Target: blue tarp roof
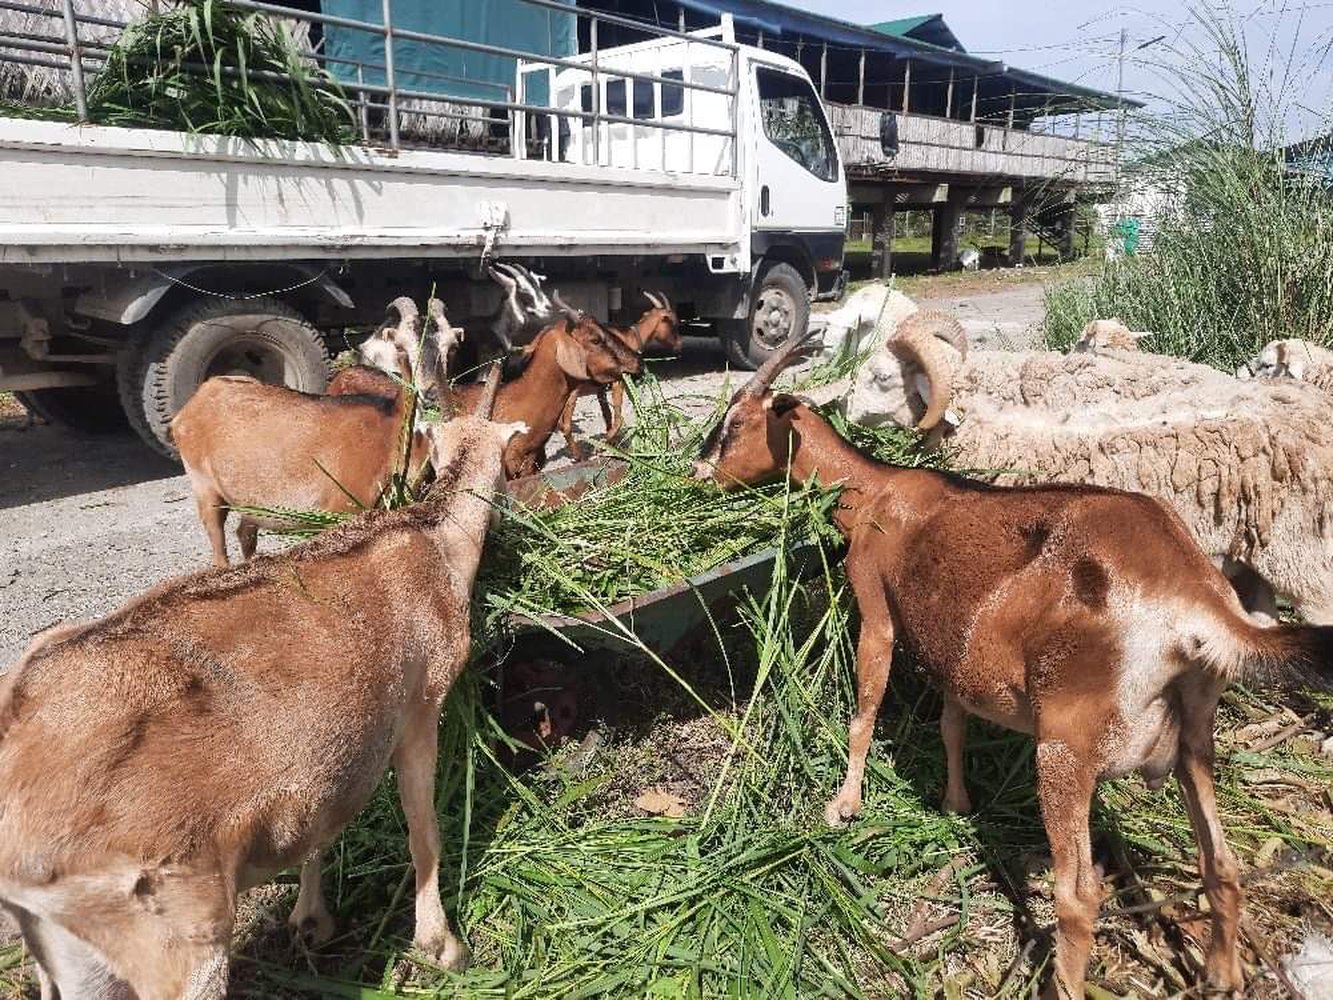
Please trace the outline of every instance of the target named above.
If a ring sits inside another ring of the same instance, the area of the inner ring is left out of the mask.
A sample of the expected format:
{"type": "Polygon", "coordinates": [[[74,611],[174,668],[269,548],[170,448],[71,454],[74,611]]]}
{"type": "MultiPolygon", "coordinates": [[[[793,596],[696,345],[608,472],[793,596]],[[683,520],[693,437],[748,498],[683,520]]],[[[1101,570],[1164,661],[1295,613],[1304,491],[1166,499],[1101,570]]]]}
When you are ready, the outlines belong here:
{"type": "MultiPolygon", "coordinates": [[[[538,55],[570,56],[577,52],[576,16],[511,0],[444,2],[437,0],[393,0],[393,27],[497,45],[538,55]]],[[[437,44],[394,39],[395,77],[399,87],[463,99],[504,101],[515,83],[516,60],[437,44]]],[[[384,66],[384,39],[370,32],[329,25],[325,30],[325,52],[331,57],[375,67],[384,66]]],[[[381,25],[383,0],[320,0],[323,13],[381,25]]],[[[356,67],[332,61],[329,67],[343,82],[356,82],[356,67]]],[[[384,85],[383,69],[363,69],[365,83],[384,85]]],[[[537,103],[544,103],[547,96],[530,91],[527,97],[537,103]]],[[[572,7],[575,0],[563,0],[572,7]]]]}

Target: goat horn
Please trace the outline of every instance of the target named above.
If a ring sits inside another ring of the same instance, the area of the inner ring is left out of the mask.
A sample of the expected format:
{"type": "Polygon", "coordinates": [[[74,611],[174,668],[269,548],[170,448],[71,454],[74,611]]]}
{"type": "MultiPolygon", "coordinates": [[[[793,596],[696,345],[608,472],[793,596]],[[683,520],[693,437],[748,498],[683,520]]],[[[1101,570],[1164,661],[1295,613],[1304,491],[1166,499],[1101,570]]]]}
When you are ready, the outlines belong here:
{"type": "Polygon", "coordinates": [[[960,354],[960,360],[966,360],[968,349],[968,341],[966,333],[961,324],[953,315],[937,310],[922,310],[913,314],[902,321],[898,330],[919,328],[925,333],[938,338],[949,344],[960,354]]]}
{"type": "Polygon", "coordinates": [[[895,353],[903,354],[920,366],[930,386],[930,398],[927,402],[927,411],[917,425],[919,430],[928,431],[937,426],[943,418],[951,401],[954,372],[953,359],[945,349],[941,338],[932,335],[932,328],[926,323],[912,323],[913,316],[903,323],[887,345],[895,353]]]}
{"type": "Polygon", "coordinates": [[[655,308],[662,309],[666,309],[667,307],[660,298],[650,291],[645,289],[642,294],[655,308]]]}
{"type": "Polygon", "coordinates": [[[805,330],[794,333],[764,362],[741,390],[745,395],[759,395],[766,391],[775,377],[793,361],[802,345],[814,334],[808,326],[805,330]]]}
{"type": "Polygon", "coordinates": [[[492,363],[475,414],[479,419],[491,420],[501,380],[501,363],[497,361],[492,363]]]}
{"type": "Polygon", "coordinates": [[[552,292],[552,299],[556,305],[570,322],[577,323],[581,321],[584,316],[584,311],[576,309],[567,304],[562,298],[558,290],[552,292]]]}

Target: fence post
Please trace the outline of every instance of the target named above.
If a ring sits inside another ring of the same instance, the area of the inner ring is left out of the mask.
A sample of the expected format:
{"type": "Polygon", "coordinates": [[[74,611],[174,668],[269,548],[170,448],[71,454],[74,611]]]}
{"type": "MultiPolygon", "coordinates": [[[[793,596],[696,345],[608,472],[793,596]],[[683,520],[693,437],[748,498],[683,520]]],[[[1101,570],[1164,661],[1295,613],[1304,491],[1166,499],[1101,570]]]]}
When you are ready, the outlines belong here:
{"type": "Polygon", "coordinates": [[[67,45],[69,52],[76,109],[80,121],[88,121],[85,84],[81,62],[81,54],[77,29],[77,20],[73,7],[72,0],[63,0],[62,4],[67,45]]]}
{"type": "MultiPolygon", "coordinates": [[[[367,93],[363,90],[358,90],[358,119],[363,141],[369,145],[370,139],[369,114],[367,104],[367,93]]],[[[358,85],[364,85],[364,66],[358,62],[356,69],[358,85]]]]}
{"type": "Polygon", "coordinates": [[[399,147],[399,134],[398,107],[393,50],[393,37],[391,11],[391,0],[383,0],[382,5],[385,40],[385,77],[388,90],[389,146],[396,151],[399,147]]]}
{"type": "Polygon", "coordinates": [[[598,67],[598,18],[593,14],[590,23],[590,46],[592,113],[592,134],[593,162],[594,167],[600,165],[600,123],[601,109],[600,86],[598,67]]]}

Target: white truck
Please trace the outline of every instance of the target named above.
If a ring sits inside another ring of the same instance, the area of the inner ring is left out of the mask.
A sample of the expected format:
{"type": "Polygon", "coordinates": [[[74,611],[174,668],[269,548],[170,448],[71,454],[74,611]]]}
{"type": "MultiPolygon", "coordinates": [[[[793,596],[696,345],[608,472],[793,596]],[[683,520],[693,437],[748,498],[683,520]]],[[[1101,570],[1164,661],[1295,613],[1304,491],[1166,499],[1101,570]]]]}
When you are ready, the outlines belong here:
{"type": "MultiPolygon", "coordinates": [[[[50,420],[90,430],[125,417],[149,444],[170,455],[167,423],[205,377],[240,371],[307,391],[320,391],[327,380],[329,349],[343,346],[344,331],[379,320],[390,298],[437,291],[455,324],[467,326],[497,306],[499,290],[483,277],[484,257],[519,262],[541,273],[572,302],[615,321],[639,314],[642,288],[666,291],[686,321],[711,323],[734,365],[750,367],[808,318],[810,300],[838,294],[841,279],[847,192],[835,142],[810,78],[797,63],[771,52],[736,44],[727,16],[718,28],[694,33],[655,31],[650,41],[563,58],[518,59],[514,98],[539,75],[550,98],[541,106],[501,101],[512,140],[502,156],[432,149],[324,145],[0,118],[0,391],[12,390],[50,420]]],[[[379,93],[390,117],[418,93],[394,89],[392,77],[379,93]]],[[[368,24],[392,45],[396,31],[368,24]]]]}

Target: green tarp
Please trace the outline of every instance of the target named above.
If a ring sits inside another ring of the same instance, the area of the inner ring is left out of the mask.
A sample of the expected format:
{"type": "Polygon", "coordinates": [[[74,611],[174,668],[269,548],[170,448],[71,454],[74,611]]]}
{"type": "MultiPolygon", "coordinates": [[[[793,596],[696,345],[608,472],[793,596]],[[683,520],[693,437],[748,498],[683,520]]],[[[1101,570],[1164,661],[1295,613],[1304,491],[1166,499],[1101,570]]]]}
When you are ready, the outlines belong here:
{"type": "MultiPolygon", "coordinates": [[[[538,55],[570,56],[577,52],[576,16],[513,0],[393,0],[391,14],[394,28],[487,43],[538,55]]],[[[398,87],[466,100],[511,100],[516,70],[516,60],[442,45],[394,38],[395,75],[398,87]]],[[[365,83],[384,85],[384,41],[381,35],[333,25],[325,27],[325,52],[330,59],[329,68],[340,80],[350,84],[357,82],[357,68],[339,60],[362,64],[365,83]]],[[[382,25],[383,0],[321,0],[322,13],[382,25]]],[[[526,99],[531,103],[546,104],[545,88],[529,84],[526,99]]],[[[574,0],[561,0],[572,7],[574,0]]]]}

